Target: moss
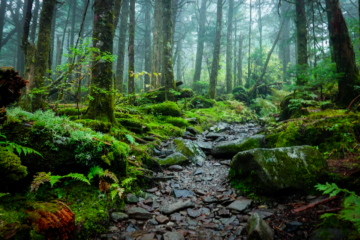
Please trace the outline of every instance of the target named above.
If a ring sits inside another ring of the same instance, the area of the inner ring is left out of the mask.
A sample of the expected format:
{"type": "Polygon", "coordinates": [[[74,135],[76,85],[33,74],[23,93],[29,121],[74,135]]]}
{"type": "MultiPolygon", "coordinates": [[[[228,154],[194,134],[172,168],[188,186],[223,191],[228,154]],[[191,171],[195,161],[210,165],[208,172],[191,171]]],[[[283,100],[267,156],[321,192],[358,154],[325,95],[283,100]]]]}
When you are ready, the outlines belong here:
{"type": "Polygon", "coordinates": [[[8,151],[4,148],[0,147],[0,176],[1,181],[9,181],[9,180],[13,181],[17,181],[27,176],[27,169],[25,166],[21,165],[21,161],[19,157],[13,153],[8,151]]]}
{"type": "Polygon", "coordinates": [[[80,119],[82,120],[77,120],[73,121],[76,123],[81,123],[82,125],[91,129],[98,132],[107,133],[110,131],[112,126],[111,123],[107,122],[105,122],[97,120],[86,119],[80,119]]]}
{"type": "Polygon", "coordinates": [[[193,90],[189,88],[185,88],[180,91],[180,96],[177,98],[190,98],[194,96],[195,94],[193,90]]]}
{"type": "Polygon", "coordinates": [[[188,158],[182,154],[180,153],[175,153],[168,156],[164,159],[156,159],[158,163],[162,166],[179,165],[180,165],[184,164],[188,162],[187,160],[188,158]]]}
{"type": "Polygon", "coordinates": [[[265,147],[265,136],[263,135],[255,135],[248,138],[241,140],[235,140],[227,142],[221,142],[216,145],[212,150],[212,155],[232,157],[236,155],[239,152],[248,150],[252,149],[265,147]]]}
{"type": "Polygon", "coordinates": [[[141,134],[145,133],[150,131],[149,127],[141,121],[139,119],[133,118],[118,118],[117,120],[118,122],[129,130],[136,133],[141,134]]]}
{"type": "Polygon", "coordinates": [[[169,116],[165,118],[164,121],[178,127],[182,128],[186,127],[190,125],[185,119],[177,117],[173,117],[169,116]]]}
{"type": "Polygon", "coordinates": [[[147,113],[151,113],[155,115],[170,116],[176,117],[180,117],[181,115],[181,111],[177,104],[173,102],[169,101],[166,102],[154,105],[151,105],[147,107],[147,113]]]}
{"type": "Polygon", "coordinates": [[[56,111],[57,115],[63,116],[61,115],[72,116],[76,116],[85,114],[85,113],[87,109],[88,108],[79,108],[81,109],[73,108],[61,108],[56,111]]]}
{"type": "Polygon", "coordinates": [[[207,99],[204,97],[199,95],[191,99],[189,103],[189,107],[192,108],[210,108],[214,106],[216,102],[214,102],[216,101],[211,99],[207,99]]]}

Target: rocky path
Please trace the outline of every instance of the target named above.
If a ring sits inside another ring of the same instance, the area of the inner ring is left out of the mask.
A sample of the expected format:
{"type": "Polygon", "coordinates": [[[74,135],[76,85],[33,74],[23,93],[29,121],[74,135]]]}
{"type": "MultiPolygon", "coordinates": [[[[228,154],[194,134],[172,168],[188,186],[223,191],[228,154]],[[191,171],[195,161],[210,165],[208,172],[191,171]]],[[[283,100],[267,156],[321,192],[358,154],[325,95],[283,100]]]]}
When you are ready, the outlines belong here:
{"type": "MultiPolygon", "coordinates": [[[[263,203],[242,196],[241,192],[232,188],[228,179],[229,167],[231,160],[226,158],[214,158],[211,154],[211,150],[218,142],[249,137],[259,130],[260,126],[254,124],[238,125],[230,125],[221,123],[200,135],[195,136],[191,134],[193,129],[189,128],[182,138],[187,138],[186,145],[191,147],[193,143],[202,150],[195,149],[196,155],[191,158],[192,163],[185,165],[172,165],[168,167],[161,173],[157,173],[153,178],[159,180],[154,188],[144,190],[143,197],[137,197],[132,194],[126,196],[127,203],[123,212],[114,212],[110,215],[114,223],[110,228],[109,233],[102,235],[102,239],[137,239],[141,240],[156,239],[163,240],[200,239],[247,239],[252,233],[254,237],[260,232],[264,236],[260,239],[274,239],[274,230],[267,223],[275,214],[279,215],[285,211],[288,207],[275,202],[263,203]],[[253,224],[248,224],[252,220],[253,224]]],[[[163,143],[161,147],[156,152],[160,160],[177,156],[175,141],[171,140],[163,143]]],[[[290,227],[295,231],[302,223],[295,221],[285,224],[281,224],[275,233],[290,227]]],[[[306,239],[302,234],[300,238],[296,238],[290,233],[285,233],[292,236],[286,239],[306,239]]]]}

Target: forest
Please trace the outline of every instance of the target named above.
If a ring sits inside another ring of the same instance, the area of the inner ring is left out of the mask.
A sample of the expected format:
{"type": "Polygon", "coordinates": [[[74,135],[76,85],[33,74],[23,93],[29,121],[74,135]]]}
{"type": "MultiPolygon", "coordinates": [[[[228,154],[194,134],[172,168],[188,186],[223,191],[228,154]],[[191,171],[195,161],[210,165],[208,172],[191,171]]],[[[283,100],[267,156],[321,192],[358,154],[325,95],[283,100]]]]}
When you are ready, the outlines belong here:
{"type": "Polygon", "coordinates": [[[122,239],[127,240],[273,240],[310,240],[360,239],[360,1],[341,0],[0,0],[0,240],[122,239]]]}

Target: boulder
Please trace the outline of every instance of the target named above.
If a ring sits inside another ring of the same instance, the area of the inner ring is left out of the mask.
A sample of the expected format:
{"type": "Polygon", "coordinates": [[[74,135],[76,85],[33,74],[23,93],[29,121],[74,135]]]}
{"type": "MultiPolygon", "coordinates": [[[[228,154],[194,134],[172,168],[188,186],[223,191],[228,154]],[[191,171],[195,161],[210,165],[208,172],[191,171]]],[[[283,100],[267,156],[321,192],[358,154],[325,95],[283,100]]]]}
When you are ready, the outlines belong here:
{"type": "Polygon", "coordinates": [[[111,213],[111,217],[113,221],[114,220],[116,222],[128,219],[130,217],[126,214],[121,212],[115,212],[111,213]]]}
{"type": "Polygon", "coordinates": [[[156,157],[157,162],[162,166],[179,165],[186,163],[188,159],[187,157],[180,153],[174,153],[163,159],[157,158],[156,157]]]}
{"type": "Polygon", "coordinates": [[[182,154],[187,157],[190,161],[199,165],[202,166],[202,165],[206,158],[206,155],[198,145],[197,143],[194,143],[189,140],[183,139],[175,139],[174,142],[177,146],[176,151],[182,154]]]}
{"type": "Polygon", "coordinates": [[[152,214],[146,210],[142,208],[138,207],[133,207],[127,210],[127,214],[130,218],[139,219],[145,220],[150,219],[152,218],[152,214]]]}
{"type": "Polygon", "coordinates": [[[313,187],[317,181],[325,172],[327,164],[322,155],[318,150],[310,146],[294,146],[296,147],[291,147],[264,149],[258,148],[240,152],[235,156],[233,158],[230,166],[232,178],[243,183],[244,187],[248,187],[253,191],[266,192],[271,193],[278,190],[291,188],[301,190],[305,190],[309,187],[313,187]]]}
{"type": "Polygon", "coordinates": [[[212,155],[215,156],[228,157],[232,157],[236,155],[238,153],[242,151],[250,150],[251,149],[265,147],[265,136],[263,135],[255,135],[245,139],[239,139],[230,141],[226,141],[218,143],[212,150],[212,155]]]}
{"type": "Polygon", "coordinates": [[[247,223],[246,228],[248,235],[248,240],[273,240],[274,238],[274,234],[273,229],[271,229],[269,225],[261,218],[259,214],[255,213],[256,214],[252,214],[247,223]]]}

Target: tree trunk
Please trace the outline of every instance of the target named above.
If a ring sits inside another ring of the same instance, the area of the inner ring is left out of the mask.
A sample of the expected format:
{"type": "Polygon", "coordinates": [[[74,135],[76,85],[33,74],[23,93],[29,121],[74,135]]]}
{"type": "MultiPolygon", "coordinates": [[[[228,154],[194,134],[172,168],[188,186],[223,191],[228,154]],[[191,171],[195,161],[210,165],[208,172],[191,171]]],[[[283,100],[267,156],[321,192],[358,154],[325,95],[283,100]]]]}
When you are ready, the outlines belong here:
{"type": "MultiPolygon", "coordinates": [[[[71,27],[71,31],[70,46],[73,46],[74,45],[75,37],[75,29],[76,17],[77,1],[78,0],[71,0],[72,4],[72,16],[71,27]]],[[[69,48],[70,50],[70,47],[69,48]]]]}
{"type": "MultiPolygon", "coordinates": [[[[56,24],[57,8],[55,4],[54,10],[54,14],[52,24],[51,41],[51,46],[49,54],[49,58],[48,69],[52,70],[52,65],[54,53],[55,41],[55,30],[56,24]]],[[[50,76],[52,75],[51,73],[50,76]]]]}
{"type": "Polygon", "coordinates": [[[134,74],[130,74],[135,72],[135,45],[134,47],[135,41],[135,0],[130,0],[130,11],[129,32],[128,53],[129,64],[128,67],[128,74],[129,72],[128,81],[128,94],[130,95],[134,93],[135,93],[134,78],[134,74]]]}
{"type": "Polygon", "coordinates": [[[170,90],[176,90],[176,87],[174,78],[173,65],[172,32],[172,0],[163,0],[162,4],[163,8],[163,65],[165,88],[165,97],[166,101],[175,101],[175,95],[170,90]]]}
{"type": "Polygon", "coordinates": [[[32,27],[31,25],[30,41],[33,43],[35,43],[35,39],[37,26],[38,18],[39,14],[40,4],[39,0],[35,0],[34,14],[33,18],[32,27]]]}
{"type": "Polygon", "coordinates": [[[214,44],[214,49],[212,67],[210,78],[210,82],[209,91],[210,98],[215,99],[216,95],[217,77],[218,77],[219,63],[220,52],[221,42],[222,20],[222,6],[223,2],[222,0],[218,0],[217,3],[217,15],[216,28],[216,32],[214,44]]]}
{"type": "Polygon", "coordinates": [[[177,46],[178,55],[177,60],[176,67],[177,65],[177,75],[176,80],[178,81],[182,81],[182,73],[181,75],[182,69],[182,40],[179,40],[177,46]]]}
{"type": "MultiPolygon", "coordinates": [[[[328,0],[325,1],[326,5],[326,10],[328,22],[328,29],[329,33],[332,32],[334,32],[333,26],[332,26],[331,22],[333,18],[333,13],[331,8],[330,1],[328,0]]],[[[332,39],[330,36],[329,43],[330,50],[331,62],[333,63],[335,62],[334,49],[334,44],[332,39]]]]}
{"type": "MultiPolygon", "coordinates": [[[[206,8],[207,0],[202,0],[201,4],[199,20],[199,24],[197,42],[196,61],[195,66],[195,70],[194,74],[193,83],[195,83],[200,80],[201,76],[202,62],[204,47],[205,37],[205,33],[206,13],[206,8]]],[[[193,88],[196,89],[196,87],[193,88]]]]}
{"type": "Polygon", "coordinates": [[[172,0],[172,23],[173,21],[172,28],[172,49],[174,49],[174,42],[176,29],[176,25],[178,14],[178,6],[179,0],[172,0]]]}
{"type": "Polygon", "coordinates": [[[262,26],[261,5],[261,0],[259,0],[259,4],[258,8],[259,7],[258,11],[259,17],[258,28],[259,26],[259,40],[260,56],[260,66],[262,66],[262,53],[263,55],[262,50],[262,27],[264,26],[262,26]]]}
{"type": "MultiPolygon", "coordinates": [[[[91,94],[92,99],[89,104],[88,117],[94,119],[98,119],[103,121],[107,121],[115,125],[117,124],[114,114],[114,95],[108,92],[99,91],[99,89],[106,91],[110,91],[113,89],[112,82],[112,62],[107,61],[105,62],[97,62],[92,68],[92,74],[90,96],[91,94]]],[[[94,5],[94,9],[93,46],[98,47],[101,52],[107,52],[112,53],[113,49],[114,25],[113,27],[114,13],[113,9],[114,5],[114,0],[95,0],[94,5]]]]}
{"type": "Polygon", "coordinates": [[[114,15],[115,13],[114,22],[114,28],[116,31],[117,27],[119,21],[121,8],[122,4],[122,0],[115,0],[114,15]]]}
{"type": "Polygon", "coordinates": [[[233,16],[234,0],[229,0],[228,18],[227,27],[227,37],[226,56],[226,82],[227,92],[228,94],[232,92],[232,34],[233,16]]]}
{"type": "Polygon", "coordinates": [[[236,47],[237,43],[237,21],[235,17],[234,26],[235,24],[234,29],[234,50],[233,48],[234,56],[233,74],[234,80],[234,85],[232,86],[236,87],[238,82],[237,77],[237,72],[236,74],[237,66],[237,53],[236,55],[237,49],[236,47]]]}
{"type": "Polygon", "coordinates": [[[246,88],[250,88],[251,84],[251,33],[252,17],[252,9],[251,0],[250,1],[250,12],[249,29],[249,35],[248,40],[249,44],[248,57],[248,75],[247,80],[245,86],[246,88]]]}
{"type": "Polygon", "coordinates": [[[296,84],[299,85],[304,85],[304,80],[301,76],[301,72],[305,72],[308,66],[307,47],[307,22],[305,8],[305,0],[296,0],[296,20],[297,48],[297,80],[296,84]]]}
{"type": "Polygon", "coordinates": [[[242,72],[242,67],[243,51],[243,43],[244,37],[245,36],[241,35],[239,37],[239,45],[238,62],[238,66],[237,64],[238,70],[238,86],[243,86],[242,75],[243,75],[242,72]]]}
{"type": "Polygon", "coordinates": [[[23,31],[22,42],[22,46],[24,53],[25,65],[26,67],[26,61],[27,49],[29,45],[28,39],[30,30],[30,23],[32,16],[32,10],[33,0],[27,0],[25,15],[24,29],[23,31]]]}
{"type": "Polygon", "coordinates": [[[157,74],[161,72],[162,58],[163,39],[162,36],[162,0],[155,0],[154,15],[153,37],[153,44],[152,65],[152,69],[151,84],[152,88],[156,89],[156,88],[160,87],[160,76],[157,74]]]}
{"type": "Polygon", "coordinates": [[[332,27],[328,29],[331,41],[333,42],[334,60],[336,64],[338,74],[339,72],[344,74],[339,78],[338,83],[339,92],[337,98],[338,102],[346,104],[346,105],[350,103],[355,96],[354,85],[359,85],[359,77],[358,70],[356,66],[354,49],[352,44],[347,26],[341,10],[339,0],[326,0],[330,8],[332,13],[332,17],[330,21],[332,27]]]}
{"type": "Polygon", "coordinates": [[[124,0],[122,3],[121,17],[120,24],[120,34],[118,44],[118,52],[117,69],[116,74],[117,78],[117,87],[120,93],[124,93],[124,81],[123,83],[124,75],[124,69],[125,55],[126,39],[126,35],[128,27],[129,9],[129,0],[124,0]]]}
{"type": "MultiPolygon", "coordinates": [[[[52,23],[53,13],[54,7],[56,3],[56,0],[43,0],[43,2],[40,16],[39,27],[39,31],[38,38],[37,47],[35,55],[35,64],[34,71],[35,75],[33,84],[31,87],[31,91],[35,88],[40,89],[44,86],[44,77],[46,76],[48,59],[49,58],[50,44],[50,39],[52,23]]],[[[44,108],[44,100],[45,94],[38,93],[33,96],[32,102],[32,111],[36,111],[36,110],[44,108]]]]}
{"type": "MultiPolygon", "coordinates": [[[[151,3],[150,1],[146,1],[145,4],[146,4],[145,11],[145,31],[144,35],[145,41],[145,71],[149,73],[151,73],[151,3]]],[[[150,76],[146,74],[145,75],[145,91],[151,90],[150,89],[151,85],[150,84],[150,76]]]]}
{"type": "Polygon", "coordinates": [[[281,21],[285,20],[284,25],[281,36],[279,49],[280,51],[280,58],[282,62],[283,80],[283,82],[286,82],[288,78],[287,69],[290,62],[290,42],[289,44],[290,36],[290,23],[289,10],[288,12],[289,7],[289,3],[288,3],[284,1],[281,6],[281,21]]]}
{"type": "Polygon", "coordinates": [[[1,0],[0,7],[0,51],[1,53],[2,43],[3,35],[4,25],[6,9],[6,5],[7,1],[3,0],[2,2],[1,0]]]}

